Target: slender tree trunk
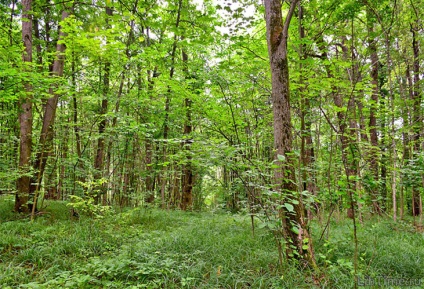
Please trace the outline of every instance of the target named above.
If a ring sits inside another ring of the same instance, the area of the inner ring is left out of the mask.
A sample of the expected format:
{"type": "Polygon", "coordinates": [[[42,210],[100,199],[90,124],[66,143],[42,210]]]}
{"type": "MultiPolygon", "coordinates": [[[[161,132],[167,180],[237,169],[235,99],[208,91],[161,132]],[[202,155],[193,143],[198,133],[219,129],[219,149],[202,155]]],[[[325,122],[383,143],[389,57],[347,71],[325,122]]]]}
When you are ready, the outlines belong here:
{"type": "MultiPolygon", "coordinates": [[[[107,59],[104,65],[103,84],[103,89],[102,94],[103,98],[101,103],[100,112],[101,120],[98,127],[98,131],[99,137],[97,143],[96,155],[94,163],[95,174],[94,176],[95,180],[101,179],[104,173],[105,146],[105,138],[104,134],[107,126],[107,121],[106,114],[108,110],[108,102],[110,86],[110,80],[109,82],[111,64],[109,60],[107,59]]],[[[105,185],[100,185],[95,188],[94,196],[96,203],[100,202],[101,198],[108,198],[105,195],[107,191],[105,185]]],[[[108,18],[112,16],[112,7],[106,7],[106,27],[110,29],[108,18]]],[[[108,172],[105,173],[108,174],[108,172]]]]}
{"type": "MultiPolygon", "coordinates": [[[[171,97],[171,92],[172,92],[170,87],[168,87],[165,103],[165,114],[163,126],[163,138],[164,140],[162,150],[162,163],[164,164],[166,160],[167,152],[167,143],[169,131],[169,116],[171,97]]],[[[173,46],[171,52],[171,66],[169,74],[169,78],[173,79],[175,71],[175,64],[176,52],[178,41],[178,35],[174,32],[173,46]]],[[[166,184],[168,180],[166,176],[167,166],[163,165],[161,176],[161,198],[162,206],[165,204],[166,184]]],[[[178,0],[178,8],[176,18],[175,27],[177,31],[180,25],[183,0],[178,0]]]]}
{"type": "MultiPolygon", "coordinates": [[[[118,120],[118,114],[120,109],[120,105],[126,78],[126,73],[130,68],[128,63],[123,64],[123,69],[121,73],[121,77],[117,95],[117,99],[115,105],[114,117],[110,126],[113,132],[116,127],[118,120]]],[[[114,132],[109,138],[107,149],[106,165],[105,170],[106,174],[108,175],[109,183],[113,182],[115,168],[111,173],[110,170],[112,163],[112,158],[114,139],[114,132]]],[[[134,27],[135,23],[132,19],[129,24],[130,28],[126,42],[126,47],[125,54],[127,58],[127,62],[131,60],[130,46],[134,41],[134,27]]],[[[102,202],[105,206],[107,203],[107,195],[103,194],[102,202]]],[[[135,15],[138,2],[139,1],[135,1],[132,11],[135,15]]],[[[108,16],[112,16],[112,10],[110,9],[105,11],[108,16]]],[[[122,171],[125,171],[125,163],[122,166],[122,171]]],[[[126,155],[122,159],[127,160],[126,155]]],[[[128,189],[128,186],[124,187],[128,189]]],[[[126,176],[128,174],[125,172],[126,176]]]]}
{"type": "MultiPolygon", "coordinates": [[[[332,93],[334,104],[340,109],[336,112],[338,123],[338,128],[332,127],[339,136],[341,147],[342,160],[348,184],[347,186],[350,190],[354,190],[356,187],[356,177],[358,163],[356,162],[358,156],[355,154],[357,145],[355,131],[356,130],[355,119],[350,115],[354,114],[355,102],[352,94],[347,104],[346,115],[343,111],[344,106],[343,102],[343,98],[337,87],[333,84],[331,88],[331,95],[332,93]],[[349,120],[350,127],[345,123],[349,120]]],[[[328,55],[325,48],[323,40],[321,40],[320,49],[322,52],[322,59],[328,59],[328,55]]],[[[329,65],[325,65],[328,79],[334,79],[334,76],[329,65]]],[[[342,43],[343,56],[346,61],[348,52],[346,46],[342,43]]],[[[355,210],[355,205],[352,203],[349,209],[352,215],[355,210]]],[[[353,73],[350,68],[349,75],[353,73]]],[[[350,77],[353,81],[353,76],[350,77]]],[[[351,195],[352,191],[349,192],[351,195]]]]}
{"type": "MultiPolygon", "coordinates": [[[[9,46],[12,47],[14,42],[13,37],[13,29],[15,12],[17,0],[12,0],[10,12],[9,25],[8,30],[9,46]]],[[[24,15],[28,16],[28,12],[31,10],[32,0],[30,1],[25,1],[27,2],[22,1],[22,19],[31,19],[29,18],[25,18],[24,15]]],[[[26,52],[27,48],[25,41],[23,38],[25,50],[26,52]]],[[[22,33],[23,31],[24,25],[23,27],[22,25],[22,33]]],[[[27,27],[24,29],[28,29],[27,27]]]]}
{"type": "MultiPolygon", "coordinates": [[[[191,116],[191,104],[192,102],[190,97],[186,97],[184,103],[185,101],[186,116],[184,125],[183,140],[182,144],[185,155],[186,160],[182,167],[182,191],[180,207],[183,210],[188,210],[192,208],[193,204],[193,194],[192,192],[194,175],[193,177],[192,165],[191,146],[192,140],[191,135],[192,131],[191,116]]],[[[184,50],[182,53],[182,58],[184,67],[183,69],[186,75],[186,79],[188,76],[188,56],[184,50]]]]}
{"type": "MultiPolygon", "coordinates": [[[[354,197],[354,193],[358,188],[356,177],[359,172],[358,152],[356,131],[355,100],[353,93],[350,96],[347,106],[347,116],[343,111],[343,99],[339,92],[337,87],[333,84],[331,88],[331,92],[334,100],[334,104],[340,109],[337,113],[338,123],[339,121],[338,130],[333,126],[333,130],[339,134],[341,146],[342,161],[347,182],[347,189],[350,206],[347,212],[348,217],[352,218],[353,222],[353,231],[355,247],[354,260],[354,271],[356,275],[358,264],[358,245],[356,221],[356,206],[354,197]],[[346,121],[349,120],[349,129],[347,129],[346,121]]],[[[355,70],[353,47],[352,48],[352,63],[347,72],[351,82],[351,86],[354,87],[357,80],[355,70]]],[[[338,45],[341,46],[344,60],[346,61],[348,57],[348,49],[345,44],[346,40],[345,36],[342,37],[342,43],[338,45]]],[[[322,58],[326,60],[329,58],[325,48],[323,39],[321,39],[319,47],[322,52],[322,58]]],[[[325,65],[328,78],[333,79],[334,77],[330,65],[325,65]]],[[[352,23],[352,45],[354,38],[353,22],[352,23]]],[[[355,288],[357,288],[357,284],[355,282],[355,288]]],[[[361,219],[361,214],[358,215],[361,219]]]]}
{"type": "MultiPolygon", "coordinates": [[[[391,183],[392,209],[393,207],[393,219],[396,223],[397,219],[397,179],[396,175],[397,171],[397,160],[396,137],[396,132],[395,117],[394,113],[395,109],[395,96],[393,88],[392,71],[392,62],[390,44],[390,29],[385,34],[386,58],[388,75],[389,91],[390,100],[389,98],[390,107],[392,112],[390,121],[391,125],[391,142],[392,150],[391,154],[392,158],[391,183]]],[[[382,174],[386,169],[386,165],[385,160],[390,161],[389,157],[384,154],[383,152],[384,162],[382,165],[382,174]]],[[[402,86],[402,80],[399,81],[399,86],[401,97],[404,94],[402,86]]],[[[382,84],[381,82],[380,87],[381,91],[382,84]]]]}
{"type": "Polygon", "coordinates": [[[193,185],[194,178],[192,169],[192,165],[191,148],[190,150],[192,140],[190,137],[192,131],[190,109],[191,111],[191,102],[190,98],[185,100],[186,110],[187,108],[186,117],[187,119],[184,128],[184,132],[185,138],[183,142],[184,150],[186,154],[186,161],[183,166],[182,173],[182,198],[180,206],[182,210],[188,210],[192,208],[193,202],[193,197],[192,193],[193,185]]]}
{"type": "MultiPolygon", "coordinates": [[[[153,157],[154,145],[151,137],[147,136],[145,139],[145,155],[146,175],[145,182],[147,195],[145,199],[146,203],[153,203],[155,196],[155,176],[153,168],[153,157]]],[[[156,66],[153,71],[147,71],[148,83],[148,91],[149,99],[152,100],[153,98],[153,92],[155,81],[154,79],[158,76],[157,70],[156,66]]],[[[148,26],[146,29],[146,38],[147,46],[150,46],[150,29],[148,26]]],[[[165,207],[165,197],[161,198],[161,206],[163,210],[165,207]]],[[[139,81],[139,86],[141,89],[141,73],[138,77],[139,81]]]]}
{"type": "MultiPolygon", "coordinates": [[[[68,128],[66,128],[65,133],[65,135],[63,139],[63,147],[61,151],[61,163],[60,168],[59,177],[55,198],[57,200],[63,199],[63,197],[65,194],[66,190],[64,186],[64,181],[66,178],[66,173],[67,169],[66,163],[68,156],[69,145],[68,144],[68,136],[69,136],[68,132],[68,128]]],[[[69,118],[68,123],[70,123],[70,119],[69,118]]]]}
{"type": "MultiPolygon", "coordinates": [[[[47,163],[48,158],[52,150],[52,146],[54,133],[54,127],[56,112],[59,96],[57,92],[58,84],[50,86],[49,93],[51,96],[47,101],[45,105],[44,115],[42,128],[39,141],[39,151],[37,154],[34,164],[34,168],[36,171],[36,176],[32,179],[30,194],[34,194],[34,203],[33,212],[36,207],[35,201],[40,189],[45,168],[47,163]]],[[[55,77],[63,77],[64,61],[65,57],[64,53],[66,48],[64,43],[61,42],[65,35],[63,31],[60,30],[59,35],[59,39],[56,50],[56,56],[53,63],[52,74],[55,77]]],[[[69,14],[65,9],[62,13],[62,20],[66,19],[69,14]]]]}
{"type": "MultiPolygon", "coordinates": [[[[303,66],[302,61],[307,57],[305,53],[305,44],[301,43],[299,47],[300,65],[299,69],[300,71],[300,78],[299,82],[300,86],[299,90],[302,96],[301,103],[301,153],[302,165],[303,191],[307,191],[312,195],[316,197],[317,195],[316,181],[314,171],[314,165],[315,157],[311,129],[312,123],[310,114],[311,110],[309,98],[305,93],[303,86],[306,85],[302,74],[303,66]]],[[[300,2],[298,15],[299,21],[299,36],[302,41],[305,37],[305,29],[303,25],[304,10],[300,2]]],[[[308,218],[311,219],[312,215],[311,210],[308,208],[308,218]]],[[[317,214],[318,212],[318,204],[314,204],[317,214]]]]}
{"type": "Polygon", "coordinates": [[[80,132],[81,130],[81,124],[79,123],[77,91],[76,70],[76,62],[75,51],[72,52],[71,69],[72,101],[71,106],[73,127],[75,138],[75,148],[77,155],[76,161],[73,166],[72,174],[72,187],[71,194],[77,194],[77,185],[84,183],[86,181],[84,172],[83,151],[81,136],[80,132]]]}
{"type": "MultiPolygon", "coordinates": [[[[109,81],[110,63],[106,63],[105,66],[104,81],[103,98],[101,103],[100,112],[102,119],[99,124],[98,128],[98,132],[99,136],[97,143],[96,155],[94,164],[95,174],[95,180],[101,179],[104,172],[103,168],[105,152],[105,140],[104,133],[106,129],[107,121],[105,115],[108,109],[108,105],[107,92],[109,88],[109,81]]],[[[96,201],[98,203],[105,192],[102,186],[96,188],[96,190],[100,190],[94,194],[96,201]]]]}
{"type": "MultiPolygon", "coordinates": [[[[112,161],[113,145],[115,137],[115,133],[112,133],[109,137],[109,141],[107,147],[106,160],[106,164],[104,172],[108,177],[108,183],[114,183],[113,178],[114,180],[116,168],[115,165],[111,172],[112,161]]],[[[124,84],[125,80],[125,71],[128,67],[124,66],[124,70],[121,73],[121,77],[120,84],[118,89],[117,98],[115,105],[114,117],[113,118],[110,127],[112,130],[116,127],[117,123],[121,97],[122,97],[124,84]]],[[[102,196],[102,204],[107,205],[108,200],[108,196],[104,193],[102,196]]],[[[127,160],[126,156],[123,156],[122,160],[127,160]]],[[[125,166],[123,163],[122,167],[123,171],[125,166]]]]}
{"type": "Polygon", "coordinates": [[[264,0],[268,49],[270,62],[272,82],[272,92],[274,136],[274,147],[276,150],[276,162],[279,167],[274,173],[276,185],[276,189],[281,192],[282,207],[279,212],[283,227],[283,235],[287,242],[286,250],[286,257],[289,259],[295,258],[300,259],[315,267],[315,262],[312,244],[304,214],[304,208],[301,198],[296,197],[297,186],[295,178],[294,161],[292,153],[292,130],[290,104],[288,53],[287,45],[288,33],[288,29],[295,9],[299,0],[292,0],[289,11],[283,24],[281,0],[264,0]],[[297,202],[292,202],[294,198],[297,202]]]}
{"type": "MultiPolygon", "coordinates": [[[[371,56],[371,69],[372,89],[370,113],[369,124],[371,149],[370,154],[370,167],[374,178],[374,182],[378,184],[379,177],[378,154],[379,148],[378,144],[377,121],[377,112],[379,97],[379,83],[378,78],[379,64],[379,60],[377,52],[377,44],[374,35],[374,16],[367,5],[367,18],[368,40],[368,45],[371,56]]],[[[381,209],[378,200],[378,186],[372,186],[370,194],[372,199],[373,211],[376,213],[381,214],[381,209]]]]}
{"type": "Polygon", "coordinates": [[[44,22],[45,37],[46,47],[45,47],[47,54],[47,61],[49,64],[49,71],[51,72],[53,71],[54,57],[54,44],[51,38],[51,28],[52,30],[51,24],[52,20],[51,11],[51,4],[50,0],[45,0],[44,22]]]}
{"type": "Polygon", "coordinates": [[[81,140],[79,123],[78,122],[78,103],[76,95],[76,81],[75,72],[76,74],[75,67],[75,59],[73,59],[71,64],[72,70],[72,75],[71,80],[72,78],[73,95],[72,100],[73,108],[72,106],[73,116],[74,130],[76,141],[76,150],[78,158],[78,163],[82,157],[81,140]]]}
{"type": "MultiPolygon", "coordinates": [[[[403,104],[402,107],[403,131],[402,136],[403,149],[402,165],[407,167],[410,157],[410,120],[409,122],[410,116],[410,99],[412,99],[412,80],[410,77],[410,69],[409,64],[405,71],[405,85],[401,85],[404,83],[401,80],[400,84],[400,92],[403,104]],[[405,86],[409,87],[408,88],[408,96],[405,91],[405,86]]],[[[401,186],[400,201],[399,207],[400,207],[399,216],[402,221],[404,216],[405,198],[405,186],[401,186]]],[[[402,176],[403,179],[408,176],[402,176]]]]}
{"type": "MultiPolygon", "coordinates": [[[[30,82],[26,81],[23,85],[24,85],[25,96],[20,101],[20,108],[18,117],[20,126],[19,166],[20,175],[17,181],[17,191],[15,197],[15,212],[26,212],[31,209],[31,206],[27,207],[26,205],[29,199],[30,193],[31,178],[30,173],[30,166],[32,147],[32,125],[33,121],[32,110],[32,86],[30,82]]],[[[32,19],[31,8],[32,0],[22,0],[22,39],[25,49],[22,56],[24,69],[29,72],[32,61],[32,19]]]]}
{"type": "MultiPolygon", "coordinates": [[[[415,156],[416,159],[421,151],[421,146],[420,137],[422,128],[421,107],[421,101],[420,80],[419,73],[420,75],[420,62],[418,33],[419,22],[417,19],[416,22],[411,25],[412,40],[413,56],[413,94],[412,98],[413,104],[413,137],[414,143],[413,147],[415,156]]],[[[422,214],[422,209],[419,190],[418,185],[414,184],[412,191],[412,203],[413,215],[417,216],[422,214]]]]}
{"type": "Polygon", "coordinates": [[[37,17],[33,16],[33,21],[34,35],[35,39],[34,42],[36,50],[36,55],[38,70],[41,71],[42,71],[43,67],[42,66],[43,62],[41,40],[39,25],[39,20],[37,17]]]}
{"type": "Polygon", "coordinates": [[[360,99],[359,98],[356,102],[357,109],[358,113],[359,121],[360,137],[362,142],[367,143],[369,142],[369,139],[367,133],[367,129],[365,123],[365,117],[363,112],[364,108],[363,101],[360,99]]]}

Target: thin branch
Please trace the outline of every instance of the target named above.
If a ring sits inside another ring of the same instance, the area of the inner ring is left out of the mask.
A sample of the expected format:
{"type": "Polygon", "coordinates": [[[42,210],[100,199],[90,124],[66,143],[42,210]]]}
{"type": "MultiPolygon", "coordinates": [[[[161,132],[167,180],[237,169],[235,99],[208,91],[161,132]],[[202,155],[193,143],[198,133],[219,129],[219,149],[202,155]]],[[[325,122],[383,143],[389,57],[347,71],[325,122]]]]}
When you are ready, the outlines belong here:
{"type": "Polygon", "coordinates": [[[259,55],[251,49],[250,48],[243,45],[241,45],[239,46],[247,50],[253,54],[258,58],[264,61],[268,61],[268,59],[266,59],[259,55]]]}

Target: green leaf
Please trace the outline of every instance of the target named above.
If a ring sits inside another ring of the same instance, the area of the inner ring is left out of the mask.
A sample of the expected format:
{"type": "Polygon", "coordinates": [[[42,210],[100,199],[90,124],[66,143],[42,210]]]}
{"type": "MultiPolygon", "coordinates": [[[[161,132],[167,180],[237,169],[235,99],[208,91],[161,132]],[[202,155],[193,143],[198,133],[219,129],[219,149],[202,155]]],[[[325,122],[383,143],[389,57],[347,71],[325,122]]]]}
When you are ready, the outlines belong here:
{"type": "Polygon", "coordinates": [[[278,160],[282,162],[285,162],[286,161],[286,157],[284,155],[278,154],[277,157],[278,160]]]}
{"type": "Polygon", "coordinates": [[[297,200],[291,200],[291,203],[295,205],[298,205],[299,203],[299,201],[297,200]]]}
{"type": "Polygon", "coordinates": [[[293,205],[289,203],[285,203],[284,206],[289,212],[294,212],[294,206],[293,205]]]}

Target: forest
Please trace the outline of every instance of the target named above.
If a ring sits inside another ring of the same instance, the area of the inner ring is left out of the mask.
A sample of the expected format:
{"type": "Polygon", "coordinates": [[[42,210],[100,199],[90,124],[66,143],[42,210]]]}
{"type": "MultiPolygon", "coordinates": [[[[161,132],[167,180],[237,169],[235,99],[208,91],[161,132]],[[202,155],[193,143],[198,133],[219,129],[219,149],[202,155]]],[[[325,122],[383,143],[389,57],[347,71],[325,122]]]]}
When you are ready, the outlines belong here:
{"type": "Polygon", "coordinates": [[[110,0],[0,0],[0,288],[400,288],[424,288],[424,233],[423,220],[424,162],[423,82],[424,4],[422,0],[110,0]]]}

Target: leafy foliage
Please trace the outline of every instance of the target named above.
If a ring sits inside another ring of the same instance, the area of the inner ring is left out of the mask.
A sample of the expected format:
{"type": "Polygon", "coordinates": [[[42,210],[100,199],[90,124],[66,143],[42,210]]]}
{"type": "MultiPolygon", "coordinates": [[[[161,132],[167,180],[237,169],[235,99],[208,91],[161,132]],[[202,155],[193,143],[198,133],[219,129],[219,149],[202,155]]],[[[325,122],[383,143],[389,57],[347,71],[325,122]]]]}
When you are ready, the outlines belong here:
{"type": "MultiPolygon", "coordinates": [[[[351,253],[353,252],[349,220],[331,221],[329,235],[315,245],[319,263],[326,272],[325,276],[317,276],[313,280],[308,272],[302,272],[287,264],[282,275],[277,268],[277,254],[273,245],[274,240],[267,230],[259,229],[252,238],[247,215],[229,215],[225,213],[197,213],[169,212],[137,208],[106,216],[102,219],[92,219],[83,215],[77,220],[71,220],[66,212],[66,204],[61,202],[48,202],[45,214],[38,218],[29,226],[26,220],[13,220],[2,213],[11,210],[13,204],[2,198],[0,208],[2,214],[0,248],[2,255],[0,282],[3,288],[123,288],[213,288],[220,287],[291,288],[296,285],[305,288],[315,288],[314,282],[320,278],[320,285],[335,288],[352,288],[353,284],[351,253]]],[[[420,278],[423,274],[420,261],[424,256],[421,246],[422,236],[413,232],[413,228],[406,223],[398,224],[388,221],[369,220],[359,231],[362,264],[360,272],[364,276],[387,276],[409,278],[420,278]],[[388,231],[396,230],[397,234],[387,235],[388,231]]],[[[321,229],[315,222],[312,228],[316,234],[321,233],[321,229]]]]}

